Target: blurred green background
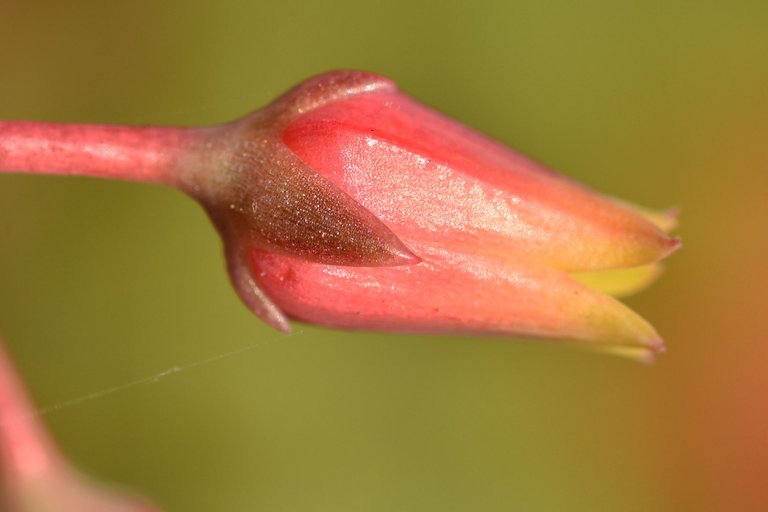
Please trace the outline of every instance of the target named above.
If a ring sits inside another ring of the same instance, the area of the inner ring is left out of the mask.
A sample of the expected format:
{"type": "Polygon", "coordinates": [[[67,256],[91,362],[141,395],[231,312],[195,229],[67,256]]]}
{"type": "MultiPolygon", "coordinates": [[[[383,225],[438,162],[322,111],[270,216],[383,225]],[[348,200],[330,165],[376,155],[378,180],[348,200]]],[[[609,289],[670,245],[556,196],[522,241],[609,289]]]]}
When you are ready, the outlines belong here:
{"type": "Polygon", "coordinates": [[[289,338],[266,328],[241,306],[226,280],[218,239],[198,206],[173,190],[147,185],[42,177],[0,176],[0,326],[39,406],[50,406],[182,366],[182,372],[49,412],[43,417],[68,456],[89,474],[139,490],[168,511],[651,511],[755,511],[768,509],[768,354],[766,292],[768,288],[768,2],[583,1],[366,2],[150,1],[121,2],[2,0],[0,19],[0,117],[80,122],[202,124],[228,120],[261,105],[307,76],[337,67],[363,68],[391,76],[410,94],[604,192],[653,207],[681,206],[684,249],[670,258],[665,277],[628,303],[657,326],[669,345],[655,367],[552,345],[447,337],[412,337],[338,332],[299,325],[289,338]],[[196,364],[245,347],[234,355],[196,364]]]}

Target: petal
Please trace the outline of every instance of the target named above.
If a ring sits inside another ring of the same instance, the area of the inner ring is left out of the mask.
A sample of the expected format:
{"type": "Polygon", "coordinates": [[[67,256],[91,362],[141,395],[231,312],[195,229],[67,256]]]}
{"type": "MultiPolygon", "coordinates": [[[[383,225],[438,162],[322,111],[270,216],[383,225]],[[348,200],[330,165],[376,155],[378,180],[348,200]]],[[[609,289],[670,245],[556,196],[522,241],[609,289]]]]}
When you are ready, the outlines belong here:
{"type": "Polygon", "coordinates": [[[416,246],[417,251],[425,257],[422,263],[410,266],[369,268],[332,266],[307,262],[292,257],[259,251],[252,252],[252,271],[261,286],[288,316],[311,323],[342,328],[418,333],[466,333],[529,336],[578,340],[596,344],[627,345],[656,350],[663,345],[657,334],[648,323],[618,301],[583,285],[563,272],[520,261],[450,252],[427,246],[416,246]]]}
{"type": "Polygon", "coordinates": [[[661,211],[633,204],[625,201],[621,201],[625,206],[634,209],[644,215],[646,219],[655,225],[660,229],[666,233],[673,231],[678,227],[678,220],[680,212],[677,208],[671,208],[661,211]]]}
{"type": "Polygon", "coordinates": [[[587,347],[588,349],[599,353],[613,355],[629,359],[646,364],[650,364],[654,362],[657,351],[642,347],[632,347],[612,345],[606,345],[602,346],[593,346],[587,347]]]}
{"type": "Polygon", "coordinates": [[[310,112],[288,125],[283,134],[284,141],[305,162],[354,198],[388,225],[407,244],[417,240],[497,254],[512,254],[569,271],[584,271],[633,266],[660,260],[678,247],[679,242],[670,238],[640,212],[609,198],[604,197],[537,164],[506,147],[421,105],[404,95],[390,90],[382,90],[331,103],[310,112]]]}
{"type": "Polygon", "coordinates": [[[623,269],[615,269],[584,273],[577,273],[572,275],[576,280],[591,288],[616,297],[624,297],[629,296],[642,290],[648,286],[660,276],[662,272],[662,266],[658,263],[645,265],[623,269]]]}
{"type": "Polygon", "coordinates": [[[306,80],[300,83],[275,100],[267,109],[275,126],[282,126],[294,120],[301,115],[330,103],[360,95],[383,91],[396,92],[396,85],[391,79],[374,73],[351,70],[338,70],[325,73],[306,80]]]}

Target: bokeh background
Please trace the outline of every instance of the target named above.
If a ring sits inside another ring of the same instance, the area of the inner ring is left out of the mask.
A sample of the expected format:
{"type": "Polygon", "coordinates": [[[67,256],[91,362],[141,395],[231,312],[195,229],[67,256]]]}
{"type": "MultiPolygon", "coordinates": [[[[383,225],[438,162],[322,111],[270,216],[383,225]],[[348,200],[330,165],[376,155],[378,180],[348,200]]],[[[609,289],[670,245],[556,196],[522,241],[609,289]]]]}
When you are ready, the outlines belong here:
{"type": "Polygon", "coordinates": [[[117,123],[205,124],[227,120],[255,108],[307,76],[336,67],[366,68],[391,76],[410,94],[606,193],[653,207],[681,206],[684,248],[670,259],[660,282],[628,302],[659,329],[669,347],[654,367],[548,344],[449,337],[415,337],[338,332],[297,325],[295,335],[285,337],[265,327],[241,306],[226,280],[218,240],[199,207],[178,193],[155,186],[64,178],[0,176],[0,327],[39,406],[54,408],[43,417],[68,456],[87,473],[140,491],[168,511],[635,511],[768,511],[768,354],[766,292],[768,281],[768,4],[764,1],[514,1],[262,2],[249,0],[120,2],[3,0],[0,6],[0,118],[117,123]],[[129,384],[118,391],[82,401],[77,398],[129,384]],[[177,366],[181,371],[129,385],[177,366]]]}

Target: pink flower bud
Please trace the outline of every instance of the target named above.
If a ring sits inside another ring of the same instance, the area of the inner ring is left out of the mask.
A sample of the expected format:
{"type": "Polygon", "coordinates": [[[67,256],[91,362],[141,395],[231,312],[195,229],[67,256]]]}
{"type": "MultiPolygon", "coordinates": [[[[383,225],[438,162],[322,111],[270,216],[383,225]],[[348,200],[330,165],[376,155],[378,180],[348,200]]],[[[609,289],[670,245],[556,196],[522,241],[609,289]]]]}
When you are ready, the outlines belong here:
{"type": "Polygon", "coordinates": [[[155,509],[141,499],[127,495],[118,495],[92,483],[82,476],[65,461],[43,428],[33,408],[6,352],[0,343],[0,511],[7,512],[151,512],[155,509]]]}
{"type": "Polygon", "coordinates": [[[303,82],[269,106],[242,119],[211,131],[209,144],[184,181],[187,190],[204,204],[224,238],[231,279],[246,304],[269,323],[287,331],[289,318],[334,327],[395,332],[518,335],[579,340],[597,348],[644,357],[662,348],[662,340],[648,323],[604,291],[621,295],[641,288],[658,274],[659,262],[680,245],[665,233],[675,221],[671,214],[651,214],[596,193],[524,157],[497,142],[426,107],[401,92],[387,78],[363,72],[333,72],[303,82]]]}
{"type": "Polygon", "coordinates": [[[246,306],[270,324],[287,332],[290,318],[328,326],[396,332],[518,335],[579,340],[592,347],[646,358],[663,347],[660,337],[647,322],[612,297],[637,291],[660,274],[659,262],[681,245],[665,233],[674,227],[674,215],[649,212],[600,195],[537,164],[506,147],[422,105],[402,93],[388,79],[365,72],[331,72],[302,83],[265,108],[235,122],[212,128],[141,128],[14,122],[0,122],[0,171],[76,174],[157,182],[179,187],[201,202],[222,235],[232,282],[246,306]]]}

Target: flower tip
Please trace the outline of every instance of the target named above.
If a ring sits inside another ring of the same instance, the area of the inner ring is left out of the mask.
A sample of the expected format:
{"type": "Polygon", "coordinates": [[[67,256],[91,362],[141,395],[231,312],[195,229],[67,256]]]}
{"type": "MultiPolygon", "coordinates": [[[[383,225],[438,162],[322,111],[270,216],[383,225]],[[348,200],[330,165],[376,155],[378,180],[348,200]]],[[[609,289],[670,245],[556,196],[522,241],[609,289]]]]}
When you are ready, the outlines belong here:
{"type": "Polygon", "coordinates": [[[666,352],[666,348],[661,338],[657,336],[652,342],[645,346],[607,345],[596,345],[585,347],[591,351],[597,353],[617,356],[647,365],[653,365],[656,361],[656,355],[666,352]]]}
{"type": "Polygon", "coordinates": [[[662,338],[657,338],[658,344],[651,348],[644,349],[643,353],[638,352],[637,356],[634,359],[637,361],[647,365],[652,365],[656,363],[656,356],[660,354],[666,353],[666,347],[663,342],[662,338]]]}
{"type": "Polygon", "coordinates": [[[668,232],[678,228],[679,218],[681,214],[681,209],[677,206],[673,206],[661,212],[662,225],[661,228],[668,232]]]}
{"type": "Polygon", "coordinates": [[[682,239],[678,236],[674,236],[676,237],[669,238],[667,244],[667,251],[664,255],[664,259],[665,258],[678,250],[682,247],[682,239]]]}
{"type": "Polygon", "coordinates": [[[648,350],[655,354],[660,354],[666,352],[664,341],[652,325],[647,324],[647,330],[642,333],[638,332],[637,338],[638,345],[631,345],[628,347],[633,347],[648,350]]]}
{"type": "Polygon", "coordinates": [[[644,255],[648,259],[643,263],[658,262],[668,257],[682,246],[681,237],[668,234],[668,231],[672,229],[676,226],[676,220],[671,220],[671,218],[664,218],[667,220],[658,219],[651,221],[653,230],[650,236],[652,240],[648,247],[652,249],[644,255]]]}
{"type": "Polygon", "coordinates": [[[618,201],[639,212],[650,222],[665,233],[669,233],[677,228],[679,223],[679,218],[681,211],[679,207],[671,207],[664,210],[658,210],[638,205],[625,201],[618,201]]]}
{"type": "Polygon", "coordinates": [[[643,351],[649,351],[653,353],[661,353],[664,349],[664,341],[653,326],[642,317],[622,303],[608,296],[602,296],[605,300],[599,308],[601,312],[592,317],[589,323],[589,331],[579,338],[591,342],[590,346],[597,350],[607,350],[613,353],[620,351],[626,351],[633,353],[643,351]]]}
{"type": "Polygon", "coordinates": [[[647,365],[653,365],[656,361],[656,352],[654,350],[643,347],[608,346],[604,347],[594,347],[591,351],[603,354],[607,354],[617,356],[647,365]]]}
{"type": "Polygon", "coordinates": [[[667,258],[682,247],[682,239],[678,236],[671,236],[659,230],[654,237],[654,250],[648,254],[646,263],[655,262],[659,262],[667,258]]]}

